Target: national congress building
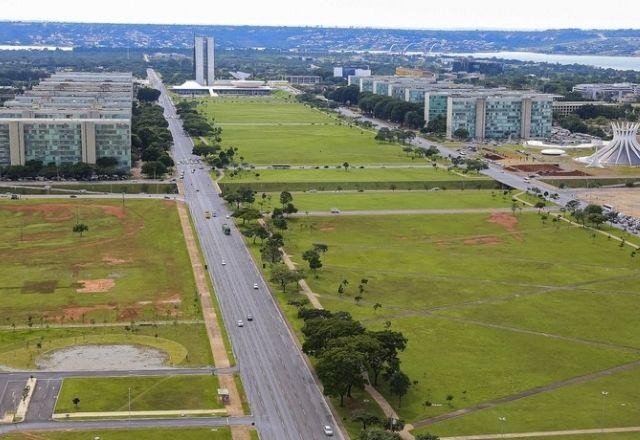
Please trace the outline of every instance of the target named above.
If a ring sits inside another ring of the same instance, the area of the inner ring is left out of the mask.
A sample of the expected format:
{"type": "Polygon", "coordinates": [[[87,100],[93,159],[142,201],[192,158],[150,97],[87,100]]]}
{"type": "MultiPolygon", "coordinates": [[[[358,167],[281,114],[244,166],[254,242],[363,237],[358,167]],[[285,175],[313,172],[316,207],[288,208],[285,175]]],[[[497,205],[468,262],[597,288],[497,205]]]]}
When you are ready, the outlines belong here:
{"type": "Polygon", "coordinates": [[[132,73],[115,73],[59,72],[44,80],[31,90],[0,107],[0,166],[23,165],[28,161],[37,160],[45,164],[71,164],[80,162],[95,164],[97,159],[104,157],[116,158],[121,169],[131,168],[131,119],[133,92],[132,73]]]}

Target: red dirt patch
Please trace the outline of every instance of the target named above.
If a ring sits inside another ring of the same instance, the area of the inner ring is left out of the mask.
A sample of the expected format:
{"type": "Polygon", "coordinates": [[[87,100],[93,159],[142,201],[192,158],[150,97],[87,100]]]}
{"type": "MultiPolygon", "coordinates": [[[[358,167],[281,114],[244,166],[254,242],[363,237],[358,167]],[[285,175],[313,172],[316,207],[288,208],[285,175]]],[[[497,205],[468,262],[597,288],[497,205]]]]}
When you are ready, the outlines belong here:
{"type": "Polygon", "coordinates": [[[515,230],[518,223],[518,219],[514,215],[505,213],[493,213],[487,221],[490,223],[498,224],[504,227],[509,231],[512,232],[515,230]]]}
{"type": "Polygon", "coordinates": [[[110,278],[105,279],[83,280],[78,280],[78,283],[83,286],[75,290],[79,293],[102,293],[107,292],[112,289],[115,285],[115,280],[110,278]]]}
{"type": "Polygon", "coordinates": [[[82,306],[70,307],[62,309],[62,316],[51,317],[57,321],[75,321],[80,320],[87,314],[94,311],[101,310],[113,310],[116,308],[115,305],[101,304],[102,305],[86,306],[82,306]]]}
{"type": "Polygon", "coordinates": [[[577,170],[566,170],[561,168],[559,164],[518,164],[504,168],[509,171],[519,172],[533,172],[541,175],[542,176],[590,176],[590,174],[577,170]]]}
{"type": "Polygon", "coordinates": [[[109,265],[117,265],[131,262],[133,260],[129,259],[120,259],[113,257],[107,256],[102,257],[102,261],[109,265]]]}
{"type": "Polygon", "coordinates": [[[464,240],[464,244],[473,245],[496,245],[504,243],[500,238],[496,236],[489,235],[487,236],[477,236],[468,238],[464,240]]]}

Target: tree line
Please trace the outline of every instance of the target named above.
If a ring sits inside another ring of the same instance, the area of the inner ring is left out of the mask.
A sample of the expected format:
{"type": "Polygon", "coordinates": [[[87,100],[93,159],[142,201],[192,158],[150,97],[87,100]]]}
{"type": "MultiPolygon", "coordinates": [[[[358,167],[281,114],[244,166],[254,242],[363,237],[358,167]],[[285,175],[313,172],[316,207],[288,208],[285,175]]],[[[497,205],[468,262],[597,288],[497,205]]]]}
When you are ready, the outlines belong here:
{"type": "Polygon", "coordinates": [[[149,177],[162,177],[175,164],[170,155],[170,150],[173,140],[168,124],[164,116],[162,107],[154,102],[160,97],[160,90],[144,87],[137,91],[138,102],[133,102],[132,114],[131,157],[132,163],[143,160],[142,172],[149,177]]]}
{"type": "Polygon", "coordinates": [[[425,123],[423,115],[423,106],[416,103],[407,102],[402,100],[387,96],[379,95],[368,92],[363,92],[359,94],[358,102],[358,106],[365,114],[373,116],[377,118],[400,124],[407,127],[415,129],[419,129],[423,127],[425,123]]]}

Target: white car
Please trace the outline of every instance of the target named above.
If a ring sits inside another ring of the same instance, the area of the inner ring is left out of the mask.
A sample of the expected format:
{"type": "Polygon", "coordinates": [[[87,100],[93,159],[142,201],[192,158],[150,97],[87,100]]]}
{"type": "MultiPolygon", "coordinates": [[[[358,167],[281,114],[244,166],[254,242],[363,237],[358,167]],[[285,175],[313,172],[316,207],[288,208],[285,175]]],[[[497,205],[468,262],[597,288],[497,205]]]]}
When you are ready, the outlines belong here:
{"type": "Polygon", "coordinates": [[[225,217],[226,219],[230,219],[230,215],[227,214],[225,217]]]}
{"type": "Polygon", "coordinates": [[[226,261],[223,259],[222,258],[221,265],[225,266],[223,265],[226,265],[226,261]]]}
{"type": "Polygon", "coordinates": [[[334,433],[332,427],[328,425],[324,425],[323,427],[323,431],[326,436],[333,436],[334,433]]]}
{"type": "Polygon", "coordinates": [[[259,289],[258,283],[254,283],[253,288],[257,290],[258,289],[259,289]]]}
{"type": "Polygon", "coordinates": [[[244,325],[244,324],[243,320],[238,320],[237,322],[237,326],[239,327],[243,327],[244,325]]]}

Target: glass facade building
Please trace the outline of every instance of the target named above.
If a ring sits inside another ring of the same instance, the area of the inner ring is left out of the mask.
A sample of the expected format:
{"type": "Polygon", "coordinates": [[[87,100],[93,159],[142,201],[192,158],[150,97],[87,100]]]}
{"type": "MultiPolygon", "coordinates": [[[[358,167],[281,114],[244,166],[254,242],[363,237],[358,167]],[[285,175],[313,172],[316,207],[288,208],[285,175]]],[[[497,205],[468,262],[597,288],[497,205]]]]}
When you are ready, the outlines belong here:
{"type": "Polygon", "coordinates": [[[53,75],[12,101],[7,101],[0,111],[0,165],[24,165],[26,161],[37,160],[45,164],[71,164],[79,162],[94,164],[100,157],[112,157],[118,160],[120,169],[131,168],[131,109],[133,93],[132,73],[89,73],[61,72],[53,75]]]}

